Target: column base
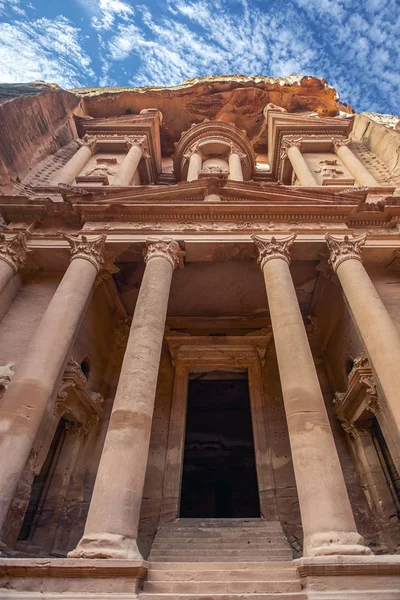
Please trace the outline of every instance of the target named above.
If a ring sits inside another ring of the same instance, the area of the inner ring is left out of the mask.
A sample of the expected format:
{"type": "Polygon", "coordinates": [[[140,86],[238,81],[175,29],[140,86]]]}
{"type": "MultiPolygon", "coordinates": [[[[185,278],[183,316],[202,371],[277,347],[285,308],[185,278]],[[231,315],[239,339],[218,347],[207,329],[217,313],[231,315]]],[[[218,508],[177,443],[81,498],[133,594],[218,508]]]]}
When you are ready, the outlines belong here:
{"type": "Polygon", "coordinates": [[[356,532],[339,532],[331,531],[312,535],[304,539],[304,556],[308,557],[334,555],[373,555],[372,551],[364,544],[364,538],[356,532]]]}
{"type": "Polygon", "coordinates": [[[92,559],[101,558],[139,560],[144,560],[137,546],[136,539],[116,534],[105,533],[84,535],[75,550],[68,553],[68,558],[88,558],[92,559]]]}

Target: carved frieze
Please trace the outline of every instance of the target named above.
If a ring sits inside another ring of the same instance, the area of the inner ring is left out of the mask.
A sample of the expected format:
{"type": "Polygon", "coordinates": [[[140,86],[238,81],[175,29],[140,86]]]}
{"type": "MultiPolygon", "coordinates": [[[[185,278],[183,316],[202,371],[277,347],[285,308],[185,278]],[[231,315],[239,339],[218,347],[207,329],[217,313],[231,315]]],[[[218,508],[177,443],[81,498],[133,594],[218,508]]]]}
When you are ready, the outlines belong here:
{"type": "Polygon", "coordinates": [[[293,234],[279,240],[273,236],[270,240],[266,240],[256,235],[251,236],[257,248],[259,254],[258,259],[258,263],[262,269],[269,260],[276,259],[283,259],[290,265],[290,249],[297,235],[293,234]]]}
{"type": "Polygon", "coordinates": [[[366,240],[366,234],[360,236],[356,238],[350,239],[347,235],[343,238],[337,238],[328,233],[325,238],[330,254],[329,262],[335,273],[341,263],[347,260],[352,259],[362,262],[361,249],[366,240]]]}
{"type": "Polygon", "coordinates": [[[183,257],[185,256],[185,252],[180,249],[179,245],[175,240],[169,239],[161,239],[157,240],[146,240],[146,247],[143,252],[144,259],[147,265],[149,260],[156,257],[160,257],[168,260],[174,269],[178,267],[183,268],[183,257]]]}
{"type": "Polygon", "coordinates": [[[0,259],[4,261],[13,269],[14,273],[17,273],[24,264],[28,255],[31,251],[27,246],[25,233],[19,232],[11,237],[6,237],[4,233],[0,233],[0,259]]]}

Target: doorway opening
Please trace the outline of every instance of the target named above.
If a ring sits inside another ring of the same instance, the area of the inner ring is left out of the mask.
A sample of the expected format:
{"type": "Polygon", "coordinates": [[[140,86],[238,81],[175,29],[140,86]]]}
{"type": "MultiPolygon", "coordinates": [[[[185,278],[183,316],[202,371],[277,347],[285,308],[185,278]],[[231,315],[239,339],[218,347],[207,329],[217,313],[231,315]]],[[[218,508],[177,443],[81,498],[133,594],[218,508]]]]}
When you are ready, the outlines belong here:
{"type": "Polygon", "coordinates": [[[212,371],[208,373],[194,373],[190,375],[188,393],[187,414],[180,509],[180,518],[243,518],[260,517],[260,510],[249,394],[247,373],[235,372],[212,371]]]}

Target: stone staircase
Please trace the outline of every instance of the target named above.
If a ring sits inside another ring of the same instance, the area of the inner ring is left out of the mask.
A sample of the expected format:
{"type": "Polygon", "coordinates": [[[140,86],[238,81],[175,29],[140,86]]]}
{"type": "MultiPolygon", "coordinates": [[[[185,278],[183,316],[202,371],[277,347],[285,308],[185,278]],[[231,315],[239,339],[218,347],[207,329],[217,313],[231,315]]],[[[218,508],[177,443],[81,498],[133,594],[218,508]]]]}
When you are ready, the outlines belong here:
{"type": "Polygon", "coordinates": [[[148,559],[151,563],[143,589],[139,595],[140,600],[252,600],[307,600],[302,591],[296,568],[292,562],[292,554],[279,522],[268,522],[261,519],[179,519],[159,527],[148,559]]]}

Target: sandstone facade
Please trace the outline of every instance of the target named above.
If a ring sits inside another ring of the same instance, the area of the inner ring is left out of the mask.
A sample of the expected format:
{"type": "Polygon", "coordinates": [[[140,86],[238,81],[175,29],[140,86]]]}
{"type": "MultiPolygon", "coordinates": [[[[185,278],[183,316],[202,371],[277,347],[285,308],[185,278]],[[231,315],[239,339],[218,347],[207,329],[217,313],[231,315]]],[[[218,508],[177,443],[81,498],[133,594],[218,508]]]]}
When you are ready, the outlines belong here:
{"type": "Polygon", "coordinates": [[[367,114],[356,115],[325,82],[310,77],[281,80],[239,77],[192,80],[175,89],[61,90],[54,86],[6,86],[0,91],[2,131],[0,146],[0,597],[5,599],[108,598],[153,600],[179,598],[339,600],[343,598],[400,600],[400,374],[398,363],[400,356],[400,134],[395,120],[367,114]]]}

